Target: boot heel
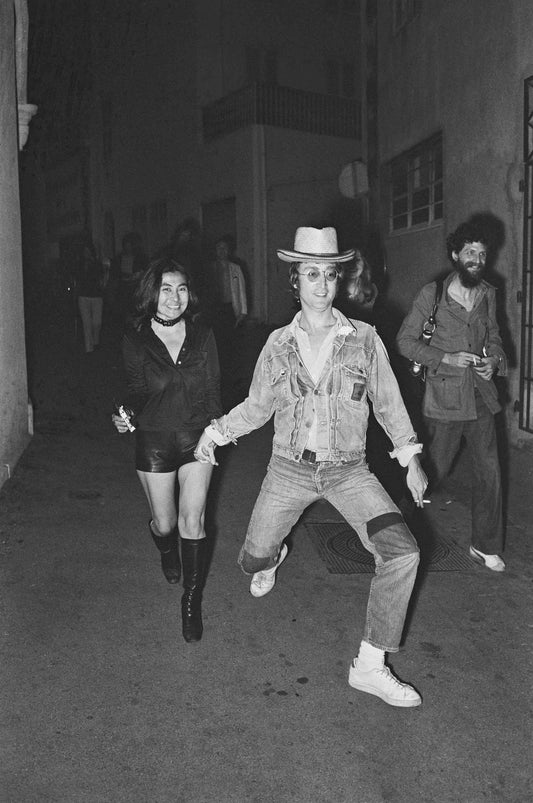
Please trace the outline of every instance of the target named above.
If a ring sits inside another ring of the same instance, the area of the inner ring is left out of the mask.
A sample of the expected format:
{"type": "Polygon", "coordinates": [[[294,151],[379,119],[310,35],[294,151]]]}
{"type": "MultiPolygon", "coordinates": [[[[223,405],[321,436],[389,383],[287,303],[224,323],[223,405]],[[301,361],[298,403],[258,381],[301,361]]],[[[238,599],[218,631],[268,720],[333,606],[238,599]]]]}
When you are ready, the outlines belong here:
{"type": "Polygon", "coordinates": [[[178,537],[176,531],[166,536],[159,536],[154,533],[152,527],[152,522],[149,522],[149,530],[153,540],[161,556],[161,565],[162,571],[167,581],[171,584],[177,584],[181,576],[181,566],[179,554],[178,537]]]}

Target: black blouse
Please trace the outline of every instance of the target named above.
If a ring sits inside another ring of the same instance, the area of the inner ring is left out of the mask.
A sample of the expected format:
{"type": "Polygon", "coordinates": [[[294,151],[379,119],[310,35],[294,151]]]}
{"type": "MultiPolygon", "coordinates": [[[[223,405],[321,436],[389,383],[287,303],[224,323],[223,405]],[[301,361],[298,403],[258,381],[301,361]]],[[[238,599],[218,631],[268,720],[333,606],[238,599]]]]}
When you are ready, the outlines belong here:
{"type": "Polygon", "coordinates": [[[122,345],[129,394],[126,403],[134,412],[135,422],[139,429],[155,431],[203,429],[213,418],[219,417],[222,413],[220,397],[220,375],[217,351],[213,331],[199,321],[186,320],[186,335],[176,362],[171,357],[166,347],[153,331],[149,322],[138,331],[131,328],[125,334],[122,345]]]}

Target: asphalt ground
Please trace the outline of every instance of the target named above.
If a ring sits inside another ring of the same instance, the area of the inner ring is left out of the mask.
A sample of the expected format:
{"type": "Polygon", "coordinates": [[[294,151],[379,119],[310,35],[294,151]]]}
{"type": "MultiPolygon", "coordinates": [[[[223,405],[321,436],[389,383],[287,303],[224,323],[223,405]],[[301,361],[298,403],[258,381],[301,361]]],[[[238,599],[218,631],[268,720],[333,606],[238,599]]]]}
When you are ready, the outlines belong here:
{"type": "MultiPolygon", "coordinates": [[[[507,495],[506,573],[496,574],[476,565],[457,571],[419,573],[401,651],[390,660],[397,674],[415,685],[424,698],[420,708],[397,709],[347,686],[348,668],[362,635],[370,575],[329,574],[305,533],[304,522],[336,520],[336,513],[325,504],[311,509],[289,537],[290,551],[271,594],[259,600],[248,594],[249,581],[235,563],[269,457],[271,432],[268,426],[221,451],[210,494],[208,519],[212,558],[204,596],[204,637],[198,644],[186,644],[181,637],[179,609],[180,588],[166,584],[147,530],[148,510],[133,468],[133,439],[116,433],[110,424],[111,399],[122,392],[123,380],[115,336],[93,355],[83,355],[78,331],[59,323],[46,327],[29,345],[31,388],[35,406],[35,433],[12,478],[0,490],[0,530],[2,649],[0,800],[4,803],[267,803],[274,800],[295,803],[525,803],[532,800],[531,664],[533,643],[532,566],[532,452],[510,448],[504,454],[507,495]]],[[[462,457],[450,479],[417,521],[417,538],[444,533],[467,551],[469,542],[468,461],[462,457]]]]}

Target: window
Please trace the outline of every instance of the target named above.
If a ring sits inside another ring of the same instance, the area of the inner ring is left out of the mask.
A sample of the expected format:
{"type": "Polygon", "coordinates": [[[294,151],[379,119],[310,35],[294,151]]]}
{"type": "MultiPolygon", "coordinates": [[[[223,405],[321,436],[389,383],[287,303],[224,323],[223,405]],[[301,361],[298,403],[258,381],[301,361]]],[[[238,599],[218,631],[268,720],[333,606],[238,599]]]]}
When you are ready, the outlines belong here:
{"type": "Polygon", "coordinates": [[[328,60],[326,63],[326,94],[333,95],[340,97],[354,98],[355,94],[355,63],[352,61],[328,60]]]}
{"type": "Polygon", "coordinates": [[[421,0],[393,0],[393,30],[395,35],[419,14],[421,5],[421,0]]]}
{"type": "Polygon", "coordinates": [[[417,226],[425,226],[443,218],[442,142],[440,133],[390,162],[391,203],[390,218],[390,231],[407,229],[417,226]]]}

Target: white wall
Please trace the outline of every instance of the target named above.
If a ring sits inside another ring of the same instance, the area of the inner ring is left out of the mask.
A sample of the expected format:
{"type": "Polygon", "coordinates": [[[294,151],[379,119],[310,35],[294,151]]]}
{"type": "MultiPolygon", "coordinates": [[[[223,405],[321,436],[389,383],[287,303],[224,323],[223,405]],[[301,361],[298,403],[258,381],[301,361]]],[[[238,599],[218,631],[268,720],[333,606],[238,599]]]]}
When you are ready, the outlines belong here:
{"type": "Polygon", "coordinates": [[[17,116],[17,106],[14,67],[14,44],[13,3],[8,0],[0,0],[0,74],[2,78],[2,89],[0,107],[0,486],[11,475],[20,456],[29,441],[28,424],[28,403],[24,327],[18,161],[17,116]]]}

